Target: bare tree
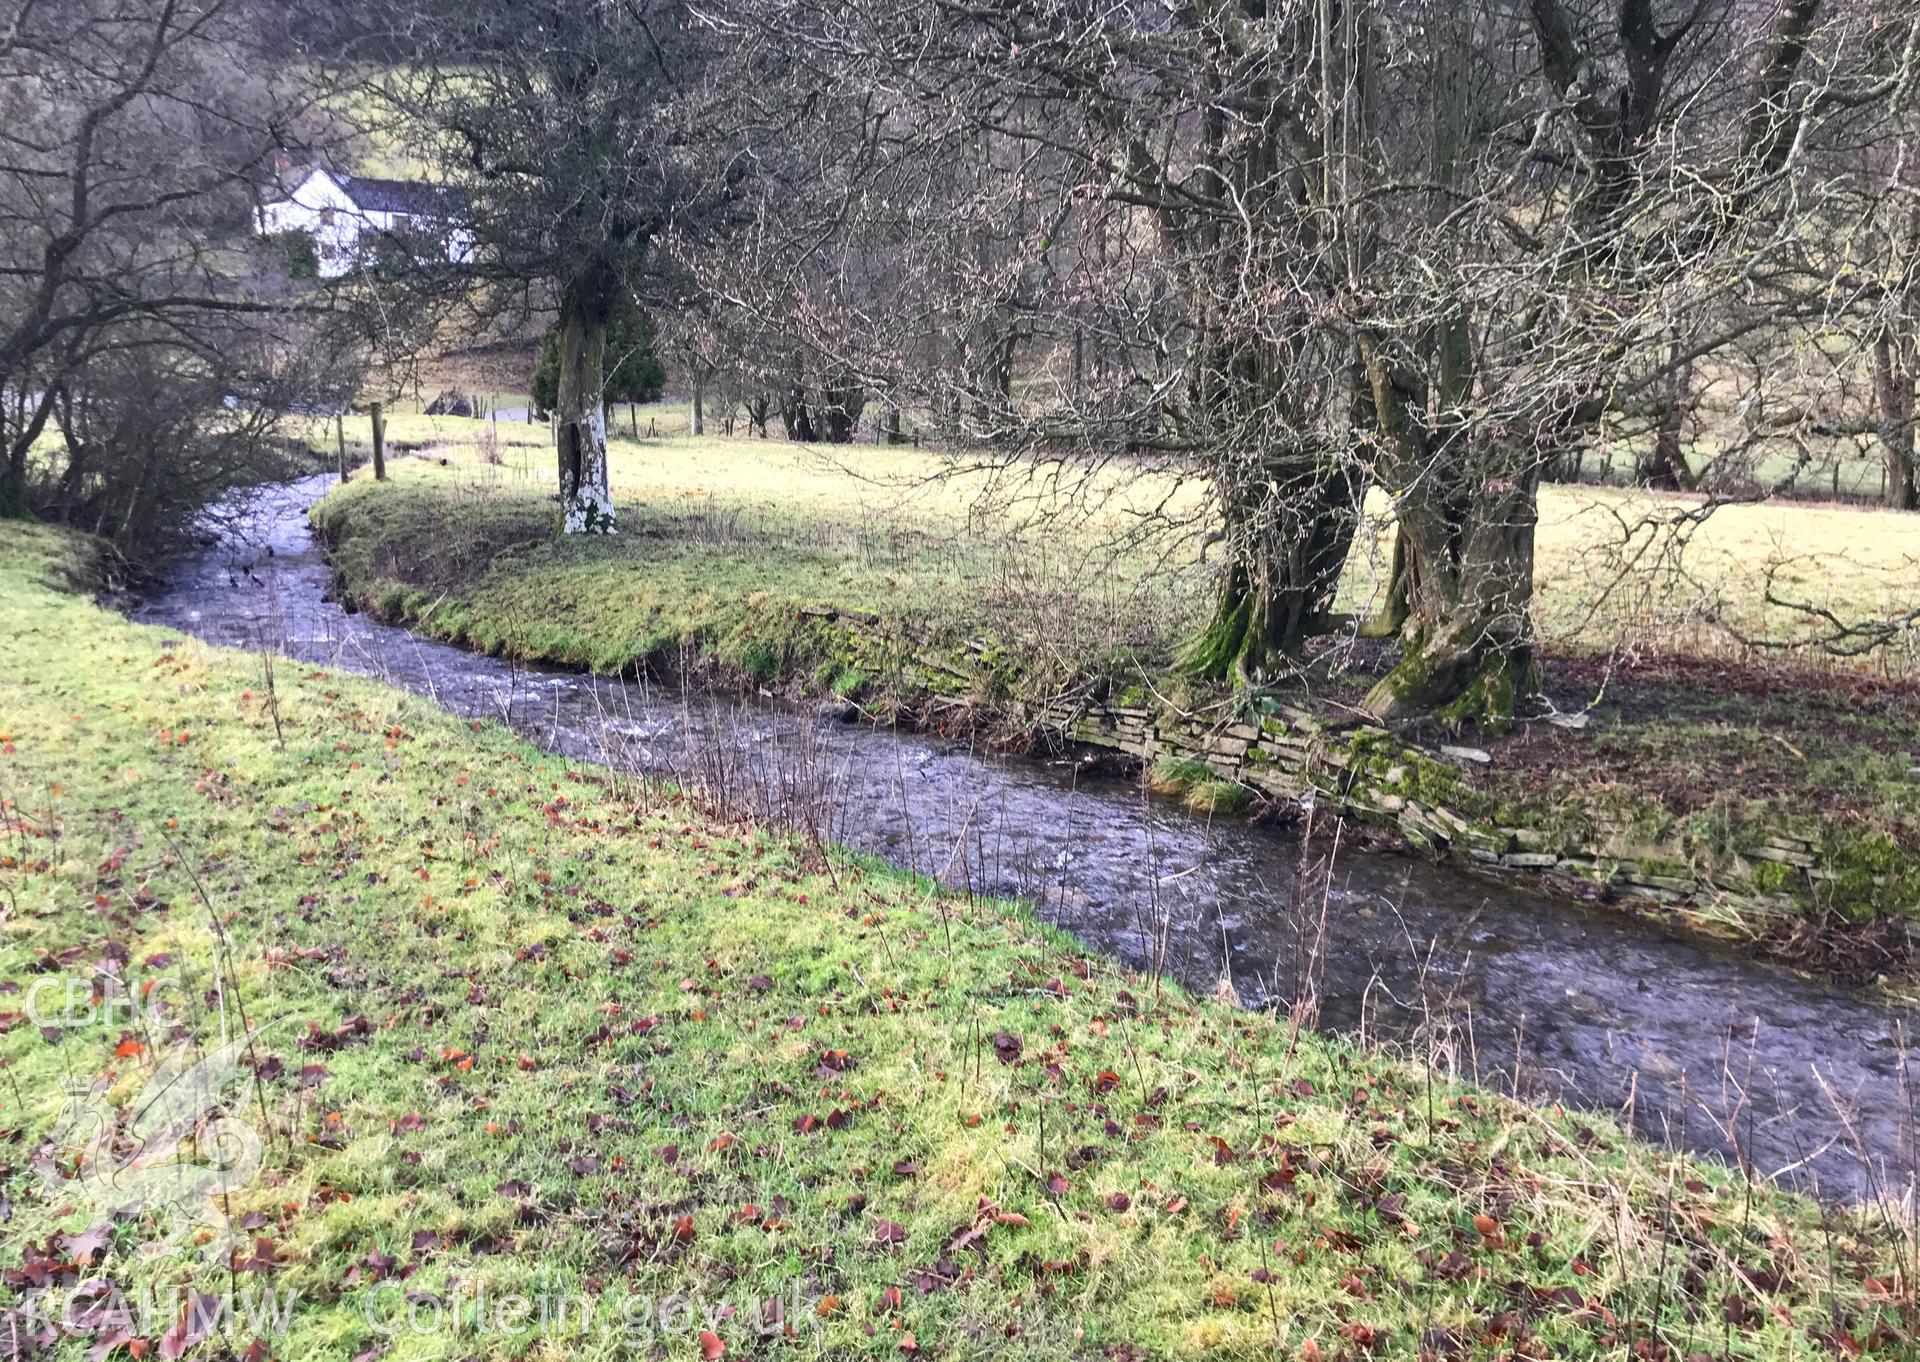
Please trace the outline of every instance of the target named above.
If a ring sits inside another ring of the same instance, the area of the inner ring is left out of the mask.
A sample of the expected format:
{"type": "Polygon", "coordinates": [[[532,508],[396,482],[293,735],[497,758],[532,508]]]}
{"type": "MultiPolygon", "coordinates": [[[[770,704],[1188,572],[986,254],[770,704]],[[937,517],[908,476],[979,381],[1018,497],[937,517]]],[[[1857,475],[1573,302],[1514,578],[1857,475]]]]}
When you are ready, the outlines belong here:
{"type": "Polygon", "coordinates": [[[136,548],[150,547],[160,530],[179,527],[197,497],[246,474],[296,384],[288,340],[311,325],[265,288],[247,242],[256,179],[283,126],[301,109],[302,96],[245,72],[269,70],[256,11],[236,0],[19,0],[0,12],[0,514],[31,512],[76,520],[136,548]],[[148,421],[128,402],[134,392],[146,394],[148,421]]]}
{"type": "MultiPolygon", "coordinates": [[[[884,260],[902,307],[873,308],[842,287],[819,335],[891,398],[914,399],[961,442],[1099,461],[1120,458],[1206,480],[1226,561],[1217,611],[1185,657],[1195,672],[1263,684],[1286,676],[1312,635],[1343,622],[1331,607],[1368,486],[1388,491],[1397,532],[1394,575],[1368,631],[1400,640],[1402,658],[1367,701],[1386,720],[1432,713],[1499,726],[1538,688],[1531,610],[1537,489],[1546,464],[1614,422],[1651,419],[1670,456],[1703,384],[1690,376],[1791,324],[1822,325],[1846,254],[1821,244],[1838,213],[1877,224],[1891,196],[1866,193],[1849,160],[1912,97],[1916,20],[1889,0],[1613,0],[1587,7],[1537,0],[1519,8],[1428,0],[1155,6],[1015,0],[963,9],[925,0],[789,1],[762,59],[806,49],[820,153],[810,188],[766,207],[786,228],[785,267],[846,279],[845,259],[884,260]]],[[[1758,408],[1754,434],[1815,419],[1774,396],[1758,408]]]]}

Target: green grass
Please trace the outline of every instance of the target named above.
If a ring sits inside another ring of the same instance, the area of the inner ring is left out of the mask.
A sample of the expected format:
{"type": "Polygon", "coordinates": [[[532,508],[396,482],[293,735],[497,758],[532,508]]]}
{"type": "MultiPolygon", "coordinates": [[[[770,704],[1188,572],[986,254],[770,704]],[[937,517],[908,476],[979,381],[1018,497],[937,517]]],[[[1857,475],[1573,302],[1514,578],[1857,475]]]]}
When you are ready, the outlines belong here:
{"type": "Polygon", "coordinates": [[[1148,786],[1156,793],[1179,799],[1185,806],[1196,813],[1230,815],[1245,812],[1254,802],[1253,792],[1245,786],[1221,778],[1201,761],[1188,758],[1163,758],[1154,763],[1147,775],[1148,786]]]}
{"type": "Polygon", "coordinates": [[[1140,501],[1118,486],[1103,488],[1099,508],[1083,512],[1022,488],[985,518],[974,508],[1001,485],[987,476],[927,484],[933,460],[910,452],[856,448],[823,455],[778,442],[675,439],[614,442],[616,492],[623,502],[621,534],[612,540],[555,542],[545,427],[500,427],[501,463],[479,463],[458,439],[477,423],[396,416],[389,436],[422,447],[422,457],[394,460],[390,486],[357,480],[327,499],[314,519],[338,544],[337,565],[350,595],[473,646],[613,671],[664,652],[690,647],[757,676],[810,674],[827,662],[855,666],[845,638],[797,610],[835,606],[904,621],[916,641],[1003,657],[1031,694],[1068,684],[1117,648],[1164,656],[1207,590],[1204,572],[1162,570],[1163,546],[1128,531],[1140,501]],[[1059,515],[1072,516],[1069,537],[1059,540],[1059,515]]]}
{"type": "MultiPolygon", "coordinates": [[[[541,1294],[620,1304],[684,1293],[713,1308],[799,1293],[791,1345],[766,1345],[738,1315],[711,1324],[727,1355],[1058,1358],[1412,1356],[1424,1347],[1622,1357],[1650,1330],[1678,1353],[1783,1358],[1833,1328],[1876,1352],[1903,1243],[1880,1213],[1831,1211],[1628,1141],[1604,1121],[1526,1108],[1114,969],[1005,904],[958,899],[851,857],[814,861],[778,834],[717,822],[693,803],[537,752],[504,730],[371,683],[225,651],[116,618],[74,592],[82,549],[54,531],[0,527],[0,890],[6,899],[3,977],[21,986],[107,958],[177,977],[157,1026],[82,1021],[53,1038],[11,1013],[4,1027],[8,1299],[32,1273],[153,1290],[224,1290],[227,1265],[135,1252],[165,1228],[145,1213],[106,1224],[76,1184],[44,1183],[30,1156],[54,1128],[68,1082],[98,1080],[117,1107],[139,1093],[171,1038],[209,1046],[223,1010],[256,1026],[263,1074],[225,1099],[266,1141],[262,1173],[229,1197],[248,1234],[240,1286],[296,1298],[273,1358],[355,1358],[411,1303],[541,1294]]],[[[694,1358],[703,1346],[691,1329],[634,1348],[575,1313],[520,1335],[396,1335],[383,1357],[694,1358]]],[[[248,1328],[191,1356],[245,1348],[248,1328]]]]}

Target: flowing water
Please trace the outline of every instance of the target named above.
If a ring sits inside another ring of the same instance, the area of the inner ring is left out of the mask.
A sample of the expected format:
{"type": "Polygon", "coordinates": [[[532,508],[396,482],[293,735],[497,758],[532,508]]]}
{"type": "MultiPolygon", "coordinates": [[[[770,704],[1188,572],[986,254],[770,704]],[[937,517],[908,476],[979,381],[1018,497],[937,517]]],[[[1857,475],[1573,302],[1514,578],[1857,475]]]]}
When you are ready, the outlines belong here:
{"type": "Polygon", "coordinates": [[[271,646],[302,660],[369,674],[422,694],[461,714],[504,719],[540,745],[576,758],[631,763],[809,814],[822,834],[979,893],[1031,896],[1047,918],[1095,948],[1209,992],[1225,981],[1250,1005],[1315,998],[1321,1025],[1421,1047],[1483,1082],[1589,1107],[1622,1110],[1648,1136],[1733,1159],[1836,1199],[1903,1191],[1913,1167],[1903,1016],[1873,1001],[1616,913],[1415,859],[1341,847],[1325,818],[1310,837],[1235,821],[1202,819],[1079,763],[1004,758],[937,739],[756,702],[513,664],[438,644],[345,610],[328,599],[330,572],[304,515],[330,482],[322,477],[274,488],[229,507],[218,538],[177,562],[166,583],[135,606],[135,616],[237,647],[271,646]]]}

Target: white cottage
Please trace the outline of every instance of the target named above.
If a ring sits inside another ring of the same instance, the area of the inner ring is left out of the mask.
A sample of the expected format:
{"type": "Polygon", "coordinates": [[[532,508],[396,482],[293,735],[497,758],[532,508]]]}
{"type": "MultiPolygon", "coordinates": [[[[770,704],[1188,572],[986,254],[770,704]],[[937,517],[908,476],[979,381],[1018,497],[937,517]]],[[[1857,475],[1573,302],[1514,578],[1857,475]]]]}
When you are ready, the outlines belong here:
{"type": "Polygon", "coordinates": [[[321,277],[339,277],[369,257],[380,241],[405,242],[418,251],[421,242],[431,242],[453,263],[470,259],[475,241],[465,222],[465,198],[457,189],[425,183],[346,175],[315,167],[282,200],[263,205],[257,212],[257,227],[263,235],[299,230],[313,236],[321,277]]]}

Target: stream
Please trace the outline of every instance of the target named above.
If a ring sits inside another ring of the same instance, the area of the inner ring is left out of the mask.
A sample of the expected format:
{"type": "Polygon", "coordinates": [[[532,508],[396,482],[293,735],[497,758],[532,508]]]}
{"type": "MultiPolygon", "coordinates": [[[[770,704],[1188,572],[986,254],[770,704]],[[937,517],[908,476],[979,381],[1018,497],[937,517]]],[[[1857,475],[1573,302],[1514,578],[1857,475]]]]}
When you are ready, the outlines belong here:
{"type": "Polygon", "coordinates": [[[306,510],[332,483],[326,475],[256,491],[222,506],[214,541],[181,557],[130,613],[227,646],[272,647],[305,662],[367,674],[429,697],[456,714],[503,719],[545,749],[665,773],[788,816],[801,811],[821,834],[977,893],[1031,897],[1047,920],[1130,965],[1175,976],[1198,992],[1232,991],[1249,1006],[1314,1000],[1320,1025],[1432,1054],[1465,1077],[1525,1095],[1621,1113],[1648,1138],[1745,1163],[1835,1201],[1905,1191],[1915,1167],[1900,1011],[1722,947],[1665,933],[1657,924],[1407,856],[1340,847],[1326,818],[1312,835],[1195,815],[1079,762],[1002,757],[948,741],[753,700],[519,665],[439,644],[344,609],[329,599],[330,569],[308,530],[306,510]]]}

